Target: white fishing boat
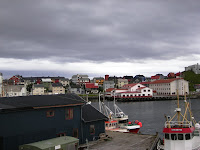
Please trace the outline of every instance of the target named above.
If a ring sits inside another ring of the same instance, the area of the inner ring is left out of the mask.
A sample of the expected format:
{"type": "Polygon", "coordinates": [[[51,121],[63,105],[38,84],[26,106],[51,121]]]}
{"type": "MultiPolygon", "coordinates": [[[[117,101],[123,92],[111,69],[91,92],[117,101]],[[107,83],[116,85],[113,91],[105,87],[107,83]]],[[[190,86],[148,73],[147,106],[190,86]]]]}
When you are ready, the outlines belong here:
{"type": "Polygon", "coordinates": [[[162,145],[159,143],[157,147],[158,150],[200,150],[200,124],[195,121],[194,117],[190,108],[190,104],[186,99],[186,93],[185,96],[185,101],[184,99],[185,106],[185,110],[183,114],[181,113],[181,109],[179,105],[179,98],[177,95],[177,108],[175,109],[176,113],[175,114],[172,118],[168,116],[167,118],[166,116],[166,121],[163,130],[164,138],[163,145],[162,145]]]}
{"type": "Polygon", "coordinates": [[[128,115],[127,115],[116,105],[115,100],[115,96],[114,99],[114,112],[107,106],[106,106],[104,102],[101,102],[100,97],[99,95],[99,106],[100,112],[101,112],[109,118],[109,120],[107,121],[105,121],[105,129],[108,130],[122,132],[138,133],[139,129],[142,127],[142,123],[137,120],[133,122],[130,122],[128,119],[128,115]]]}

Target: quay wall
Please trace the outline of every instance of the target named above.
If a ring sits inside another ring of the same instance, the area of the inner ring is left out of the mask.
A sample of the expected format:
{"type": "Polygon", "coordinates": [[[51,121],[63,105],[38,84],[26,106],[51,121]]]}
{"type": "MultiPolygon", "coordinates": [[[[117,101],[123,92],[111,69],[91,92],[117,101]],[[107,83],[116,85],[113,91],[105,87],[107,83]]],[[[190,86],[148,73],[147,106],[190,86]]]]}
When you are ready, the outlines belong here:
{"type": "MultiPolygon", "coordinates": [[[[139,97],[116,97],[115,100],[121,102],[131,102],[136,101],[134,102],[147,101],[157,101],[172,100],[177,100],[177,96],[160,96],[146,97],[141,96],[139,97]]],[[[89,98],[83,97],[82,98],[89,101],[95,101],[99,99],[99,97],[97,96],[93,96],[91,97],[87,97],[89,98]]],[[[104,100],[112,101],[115,99],[112,97],[104,97],[106,98],[101,97],[101,100],[105,99],[104,100]]],[[[180,100],[184,99],[184,97],[180,96],[182,97],[179,97],[180,100]]]]}

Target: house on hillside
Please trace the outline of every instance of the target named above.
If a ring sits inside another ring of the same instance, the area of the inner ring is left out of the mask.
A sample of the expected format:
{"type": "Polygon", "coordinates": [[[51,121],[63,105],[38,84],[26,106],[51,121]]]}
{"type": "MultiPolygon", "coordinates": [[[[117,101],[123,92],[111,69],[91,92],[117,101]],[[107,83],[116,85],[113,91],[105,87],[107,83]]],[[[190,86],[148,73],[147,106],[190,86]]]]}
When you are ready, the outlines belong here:
{"type": "Polygon", "coordinates": [[[85,85],[85,89],[87,93],[98,93],[99,91],[99,89],[98,91],[99,87],[97,83],[86,83],[85,85]]]}
{"type": "Polygon", "coordinates": [[[71,93],[80,94],[85,94],[85,90],[79,85],[71,85],[69,88],[69,92],[71,93]]]}
{"type": "Polygon", "coordinates": [[[76,84],[83,85],[86,83],[90,83],[90,78],[89,80],[88,75],[82,75],[76,74],[78,75],[73,75],[72,78],[72,82],[76,84]]]}
{"type": "Polygon", "coordinates": [[[34,84],[32,87],[32,95],[44,95],[45,93],[45,89],[43,84],[34,84]]]}
{"type": "Polygon", "coordinates": [[[134,78],[135,83],[137,83],[145,81],[146,79],[144,75],[136,75],[134,78]]]}
{"type": "Polygon", "coordinates": [[[103,87],[104,91],[105,91],[110,88],[114,88],[115,86],[115,85],[114,81],[104,81],[103,87]]]}
{"type": "Polygon", "coordinates": [[[187,67],[185,67],[185,71],[192,71],[196,74],[200,74],[200,67],[198,63],[187,67]]]}
{"type": "Polygon", "coordinates": [[[9,83],[13,83],[13,85],[15,85],[19,84],[21,79],[22,79],[22,76],[18,75],[16,75],[12,76],[9,80],[9,83]]]}
{"type": "Polygon", "coordinates": [[[161,74],[156,74],[155,76],[151,76],[151,81],[160,80],[165,78],[166,77],[161,74]]]}
{"type": "Polygon", "coordinates": [[[128,84],[128,79],[118,79],[117,82],[117,88],[120,88],[127,84],[128,84]]]}
{"type": "Polygon", "coordinates": [[[50,89],[52,92],[52,94],[65,94],[65,89],[61,83],[53,83],[50,85],[50,89]]]}
{"type": "Polygon", "coordinates": [[[171,78],[173,79],[157,80],[155,81],[150,83],[149,86],[152,89],[158,94],[156,95],[177,95],[177,89],[179,94],[180,95],[184,95],[185,91],[187,93],[189,93],[189,86],[188,81],[185,80],[181,78],[171,78]]]}
{"type": "Polygon", "coordinates": [[[70,84],[70,82],[68,78],[62,78],[64,79],[60,79],[59,81],[65,88],[65,86],[69,86],[70,84]]]}
{"type": "Polygon", "coordinates": [[[66,94],[64,95],[50,95],[30,96],[18,97],[0,98],[0,118],[1,122],[0,127],[0,150],[18,150],[20,145],[46,140],[62,136],[72,136],[79,139],[79,143],[82,144],[86,142],[86,139],[91,140],[96,139],[101,133],[105,133],[105,126],[104,122],[107,118],[90,105],[86,105],[85,101],[81,98],[75,94],[66,94]]]}
{"type": "Polygon", "coordinates": [[[132,83],[133,83],[133,76],[123,76],[123,79],[127,79],[129,84],[132,83]]]}
{"type": "Polygon", "coordinates": [[[93,82],[98,84],[99,86],[103,86],[104,80],[104,78],[102,77],[94,77],[93,80],[93,82]]]}
{"type": "Polygon", "coordinates": [[[22,96],[27,96],[27,91],[26,86],[22,85],[7,85],[3,86],[3,94],[5,97],[9,97],[22,96]]]}
{"type": "Polygon", "coordinates": [[[177,78],[176,77],[175,73],[171,72],[167,75],[168,80],[169,79],[173,78],[177,78]]]}

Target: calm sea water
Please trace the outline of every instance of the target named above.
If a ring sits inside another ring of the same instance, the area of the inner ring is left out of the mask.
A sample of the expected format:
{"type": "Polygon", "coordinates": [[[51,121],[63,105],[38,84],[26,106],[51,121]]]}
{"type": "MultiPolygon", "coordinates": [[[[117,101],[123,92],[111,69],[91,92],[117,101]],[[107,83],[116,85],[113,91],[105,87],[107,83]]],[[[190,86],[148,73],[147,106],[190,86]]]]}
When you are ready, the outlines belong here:
{"type": "MultiPolygon", "coordinates": [[[[141,121],[143,125],[140,131],[143,134],[156,134],[157,131],[162,137],[162,131],[164,126],[165,120],[165,115],[173,117],[175,113],[175,109],[177,106],[177,101],[175,100],[171,100],[169,101],[160,101],[140,102],[116,102],[116,103],[124,112],[126,114],[129,116],[129,120],[132,121],[136,120],[141,121]]],[[[190,99],[192,100],[187,100],[191,102],[191,108],[196,121],[200,121],[200,99],[190,99]]],[[[114,113],[113,105],[113,101],[105,101],[105,104],[110,107],[113,111],[114,113]]],[[[96,102],[92,102],[92,104],[95,108],[99,109],[98,101],[94,101],[96,102]]],[[[183,111],[184,105],[184,101],[180,99],[180,105],[183,111]]]]}

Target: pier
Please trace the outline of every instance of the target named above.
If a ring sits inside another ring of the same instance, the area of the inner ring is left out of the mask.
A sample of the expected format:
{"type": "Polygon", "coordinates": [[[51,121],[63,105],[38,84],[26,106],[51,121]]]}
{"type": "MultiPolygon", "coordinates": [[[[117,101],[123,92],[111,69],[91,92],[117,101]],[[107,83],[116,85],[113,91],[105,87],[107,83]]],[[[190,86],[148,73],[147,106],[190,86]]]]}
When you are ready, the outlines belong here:
{"type": "Polygon", "coordinates": [[[84,146],[86,149],[88,145],[89,147],[89,149],[92,150],[131,150],[156,150],[157,143],[159,140],[159,139],[158,135],[152,135],[138,134],[124,133],[118,132],[106,131],[107,138],[100,139],[96,141],[90,142],[87,144],[80,146],[80,149],[84,149],[84,146]]]}

